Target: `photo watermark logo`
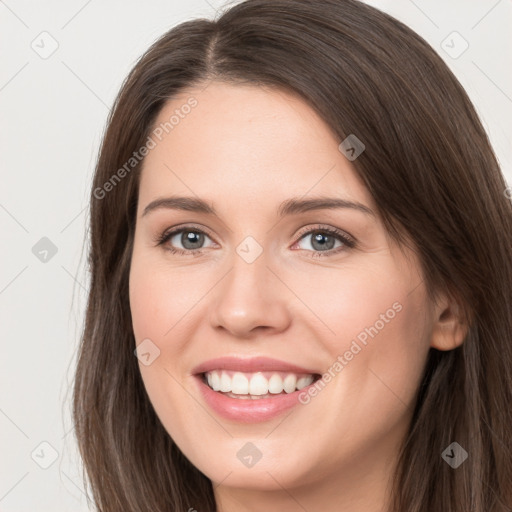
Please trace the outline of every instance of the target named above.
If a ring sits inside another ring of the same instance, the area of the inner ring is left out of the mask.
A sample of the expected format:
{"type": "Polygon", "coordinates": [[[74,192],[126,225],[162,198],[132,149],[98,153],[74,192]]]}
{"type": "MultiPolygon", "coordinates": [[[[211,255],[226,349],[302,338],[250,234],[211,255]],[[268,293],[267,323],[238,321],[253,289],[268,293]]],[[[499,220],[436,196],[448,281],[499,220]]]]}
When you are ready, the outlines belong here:
{"type": "Polygon", "coordinates": [[[179,109],[175,109],[174,114],[170,116],[169,120],[160,124],[152,130],[151,135],[148,136],[144,144],[138,150],[133,152],[132,156],[100,187],[96,187],[93,192],[94,197],[100,200],[106,197],[107,193],[113,190],[117,184],[139,164],[149,153],[153,149],[157,146],[158,142],[161,142],[165,134],[169,133],[191,112],[193,108],[197,106],[198,102],[194,97],[190,97],[179,109]]]}
{"type": "Polygon", "coordinates": [[[402,304],[397,301],[384,313],[380,314],[379,319],[375,321],[373,325],[362,330],[351,343],[350,348],[336,358],[335,362],[331,365],[318,381],[308,387],[298,395],[299,402],[304,405],[310,403],[311,399],[318,395],[332,379],[336,377],[362,349],[367,345],[369,337],[373,339],[403,308],[402,304]],[[364,346],[362,347],[358,344],[358,340],[364,346]]]}

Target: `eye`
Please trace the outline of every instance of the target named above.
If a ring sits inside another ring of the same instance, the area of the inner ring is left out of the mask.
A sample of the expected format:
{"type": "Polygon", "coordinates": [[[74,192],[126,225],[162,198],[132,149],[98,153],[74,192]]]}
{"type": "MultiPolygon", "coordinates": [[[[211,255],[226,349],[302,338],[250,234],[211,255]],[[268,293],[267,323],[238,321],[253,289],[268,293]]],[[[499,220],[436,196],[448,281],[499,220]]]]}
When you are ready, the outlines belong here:
{"type": "MultiPolygon", "coordinates": [[[[335,228],[322,226],[318,226],[302,233],[299,239],[292,247],[296,246],[304,240],[311,240],[305,247],[298,247],[301,249],[312,251],[311,257],[324,257],[333,255],[350,248],[355,247],[356,243],[354,239],[342,231],[335,228]]],[[[191,226],[185,226],[170,231],[166,231],[157,237],[155,241],[159,245],[165,246],[165,249],[174,254],[190,256],[199,256],[205,248],[203,245],[206,239],[212,240],[207,233],[201,229],[191,226]]]]}
{"type": "Polygon", "coordinates": [[[295,245],[299,244],[302,240],[309,241],[303,249],[314,251],[311,255],[313,257],[322,257],[334,255],[348,248],[352,248],[356,245],[355,240],[345,233],[340,230],[333,228],[320,226],[302,233],[299,240],[295,245]],[[338,241],[338,247],[335,246],[338,241]]]}
{"type": "Polygon", "coordinates": [[[157,245],[165,245],[165,249],[174,254],[187,255],[199,255],[202,251],[205,238],[211,239],[203,230],[189,226],[165,232],[156,239],[157,245]],[[181,247],[175,247],[181,243],[181,247]]]}

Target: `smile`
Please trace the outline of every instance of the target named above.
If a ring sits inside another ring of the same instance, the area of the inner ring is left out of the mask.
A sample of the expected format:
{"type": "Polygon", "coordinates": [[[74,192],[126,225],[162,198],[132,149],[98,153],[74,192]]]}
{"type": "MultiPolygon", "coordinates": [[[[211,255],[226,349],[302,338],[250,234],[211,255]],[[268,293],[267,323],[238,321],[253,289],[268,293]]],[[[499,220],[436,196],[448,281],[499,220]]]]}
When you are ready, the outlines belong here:
{"type": "Polygon", "coordinates": [[[224,393],[232,398],[253,399],[257,399],[266,398],[284,393],[289,394],[302,389],[314,382],[315,376],[311,374],[298,374],[282,372],[263,372],[247,373],[224,370],[213,370],[203,374],[206,384],[214,391],[224,393]]]}
{"type": "Polygon", "coordinates": [[[250,423],[266,421],[276,417],[286,411],[299,404],[299,393],[303,393],[321,377],[319,373],[280,361],[263,357],[250,359],[234,357],[225,357],[205,362],[197,367],[192,372],[198,384],[200,392],[208,408],[221,417],[239,423],[250,423]]]}

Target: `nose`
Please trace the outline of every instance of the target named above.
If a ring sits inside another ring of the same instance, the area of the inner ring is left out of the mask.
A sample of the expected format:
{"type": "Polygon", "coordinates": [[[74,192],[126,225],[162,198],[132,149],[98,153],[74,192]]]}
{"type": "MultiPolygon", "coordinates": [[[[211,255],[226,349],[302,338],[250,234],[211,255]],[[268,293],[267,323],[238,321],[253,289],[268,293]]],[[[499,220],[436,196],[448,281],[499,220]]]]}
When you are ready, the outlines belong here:
{"type": "Polygon", "coordinates": [[[270,268],[264,251],[255,261],[249,263],[237,254],[234,254],[232,266],[225,276],[213,289],[211,299],[212,309],[210,317],[211,327],[217,330],[222,328],[234,337],[247,339],[266,331],[270,334],[283,331],[289,326],[291,318],[290,310],[287,304],[292,295],[278,276],[280,272],[270,268]]]}

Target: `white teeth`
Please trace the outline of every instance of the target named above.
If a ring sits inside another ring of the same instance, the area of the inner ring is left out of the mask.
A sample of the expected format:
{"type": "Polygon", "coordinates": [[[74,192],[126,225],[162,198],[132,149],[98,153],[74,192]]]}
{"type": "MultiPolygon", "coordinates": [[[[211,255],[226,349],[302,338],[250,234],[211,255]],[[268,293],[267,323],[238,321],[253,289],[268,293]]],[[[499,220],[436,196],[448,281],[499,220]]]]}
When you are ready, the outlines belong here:
{"type": "Polygon", "coordinates": [[[313,377],[311,376],[305,376],[298,379],[297,378],[297,382],[296,386],[297,390],[300,390],[310,385],[313,381],[313,377]]]}
{"type": "Polygon", "coordinates": [[[252,395],[263,395],[268,393],[269,384],[266,378],[262,374],[257,373],[250,380],[248,393],[252,395]]]}
{"type": "Polygon", "coordinates": [[[222,373],[220,377],[220,386],[219,390],[222,392],[231,392],[232,390],[232,383],[231,379],[227,373],[223,372],[222,373]]]}
{"type": "Polygon", "coordinates": [[[277,394],[282,392],[284,388],[283,380],[279,375],[275,374],[273,375],[272,375],[268,382],[268,391],[273,394],[277,394]]]}
{"type": "Polygon", "coordinates": [[[295,375],[291,374],[290,374],[285,377],[284,382],[284,391],[287,393],[295,392],[297,379],[295,375]]]}
{"type": "Polygon", "coordinates": [[[206,379],[209,386],[212,390],[237,395],[246,396],[254,399],[261,397],[278,394],[283,392],[290,393],[310,385],[314,379],[313,375],[298,375],[291,373],[286,374],[280,373],[273,373],[268,380],[262,372],[251,373],[233,372],[235,373],[219,370],[215,370],[206,373],[206,379]]]}
{"type": "Polygon", "coordinates": [[[243,394],[245,395],[249,393],[249,381],[247,377],[243,374],[238,372],[233,375],[231,382],[231,391],[235,394],[243,394]]]}
{"type": "Polygon", "coordinates": [[[213,390],[218,391],[220,390],[220,385],[221,385],[220,381],[220,377],[217,372],[213,372],[207,376],[211,377],[211,384],[209,379],[208,382],[210,386],[213,390]]]}

